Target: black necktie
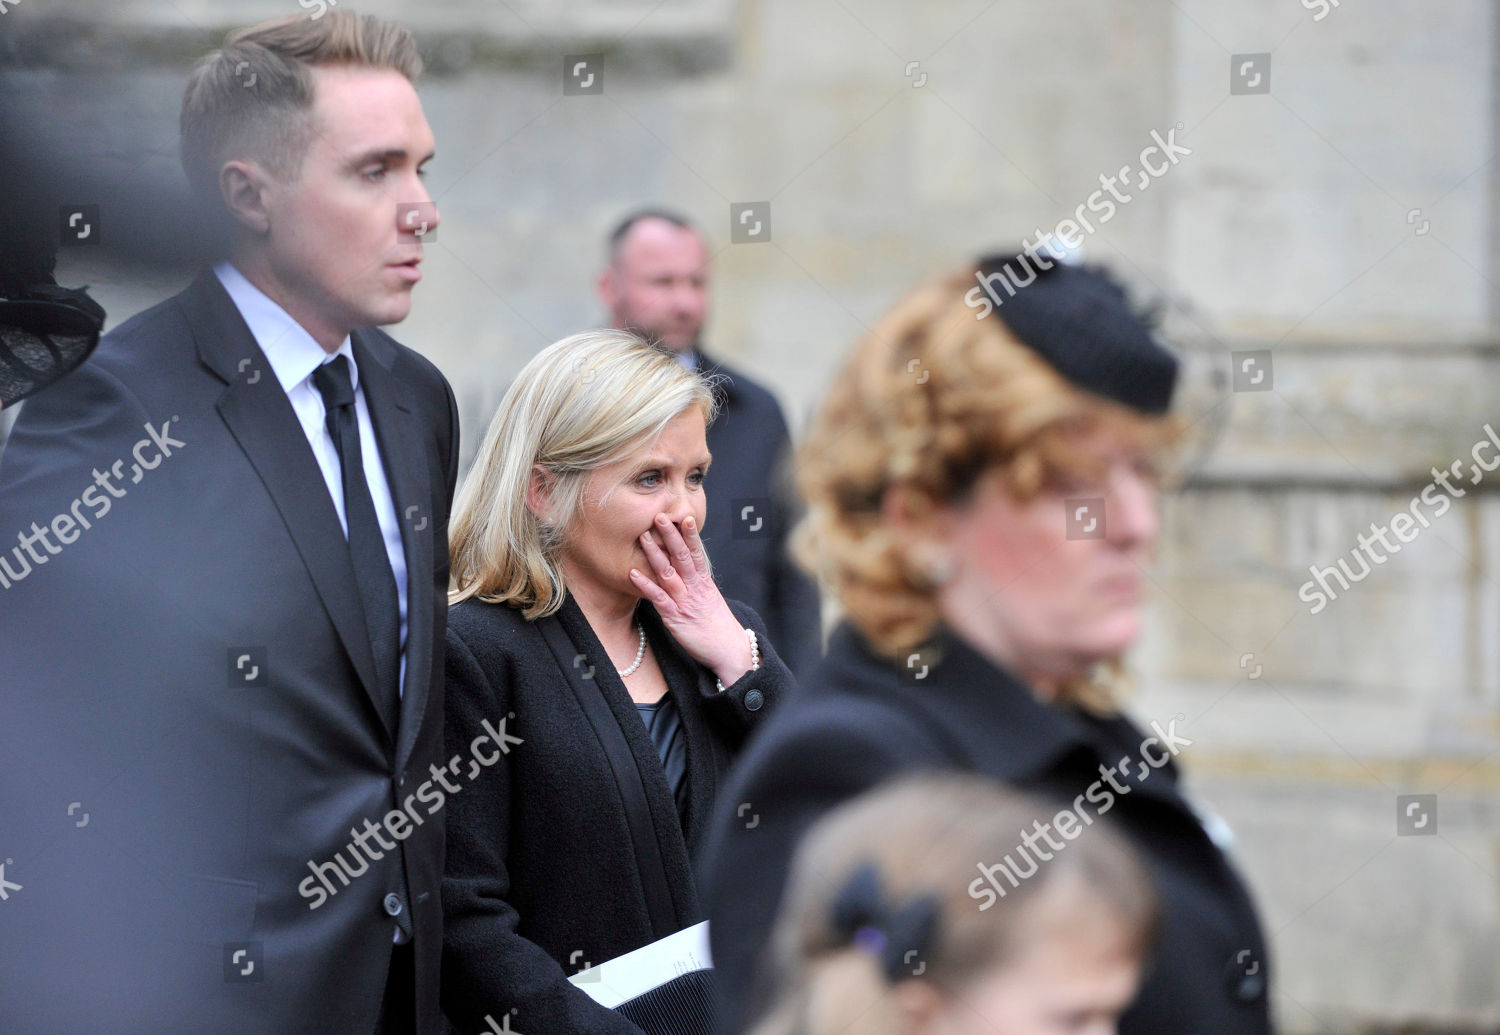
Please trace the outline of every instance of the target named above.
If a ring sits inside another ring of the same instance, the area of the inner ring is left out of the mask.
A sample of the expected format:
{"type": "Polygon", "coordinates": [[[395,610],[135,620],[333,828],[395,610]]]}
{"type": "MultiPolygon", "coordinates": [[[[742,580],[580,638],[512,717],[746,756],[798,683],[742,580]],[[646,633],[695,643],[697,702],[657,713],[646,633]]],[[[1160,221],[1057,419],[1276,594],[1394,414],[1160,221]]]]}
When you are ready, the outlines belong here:
{"type": "Polygon", "coordinates": [[[392,730],[396,730],[399,714],[399,603],[395,579],[364,471],[354,393],[347,359],[341,355],[315,369],[312,378],[326,405],[326,425],[340,456],[348,545],[374,656],[379,699],[385,710],[392,730]]]}

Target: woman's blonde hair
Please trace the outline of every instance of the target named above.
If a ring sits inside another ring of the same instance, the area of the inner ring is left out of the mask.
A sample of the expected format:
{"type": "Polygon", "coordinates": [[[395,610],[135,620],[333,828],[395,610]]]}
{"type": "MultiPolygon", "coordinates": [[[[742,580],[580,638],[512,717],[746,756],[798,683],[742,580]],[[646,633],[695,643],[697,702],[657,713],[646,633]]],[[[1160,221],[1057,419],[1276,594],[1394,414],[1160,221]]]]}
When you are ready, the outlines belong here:
{"type": "Polygon", "coordinates": [[[945,996],[961,992],[966,984],[1006,962],[1060,914],[1104,918],[1121,935],[1127,951],[1138,961],[1148,953],[1157,933],[1158,902],[1149,877],[1133,850],[1102,820],[1095,820],[1026,879],[982,905],[972,888],[984,880],[978,864],[998,864],[1008,854],[1014,856],[1035,821],[1050,819],[1056,810],[980,777],[931,774],[898,779],[840,806],[810,829],[794,858],[786,892],[767,950],[772,995],[751,1035],[902,1035],[905,1029],[885,963],[867,947],[854,944],[838,922],[835,906],[860,869],[874,867],[890,910],[901,910],[927,896],[937,905],[933,932],[915,958],[899,943],[892,951],[911,968],[898,975],[932,982],[945,996]]]}
{"type": "Polygon", "coordinates": [[[589,473],[620,460],[639,445],[656,438],[675,417],[697,405],[711,424],[717,405],[711,383],[664,351],[627,331],[597,330],[573,335],[548,346],[526,364],[503,398],[456,499],[450,530],[452,585],[448,598],[454,604],[471,597],[521,608],[527,620],[556,613],[565,590],[558,558],[579,514],[589,473]],[[527,505],[534,464],[548,471],[548,520],[544,523],[527,505]]]}
{"type": "MultiPolygon", "coordinates": [[[[939,622],[938,583],[921,556],[886,519],[887,493],[898,490],[912,522],[922,524],[941,505],[961,502],[984,472],[997,468],[1008,491],[1020,502],[1034,498],[1052,478],[1097,476],[1093,459],[1074,447],[1069,432],[1102,420],[1157,447],[1172,441],[1178,425],[1174,418],[1144,414],[1074,386],[1034,351],[1019,341],[998,317],[985,315],[964,301],[974,282],[974,270],[964,269],[922,285],[898,301],[858,343],[834,381],[797,453],[797,484],[808,509],[792,540],[800,564],[827,583],[849,620],[881,655],[899,657],[929,641],[939,622]]],[[[1057,697],[1107,709],[1111,693],[1088,678],[1061,687],[1057,697]]]]}

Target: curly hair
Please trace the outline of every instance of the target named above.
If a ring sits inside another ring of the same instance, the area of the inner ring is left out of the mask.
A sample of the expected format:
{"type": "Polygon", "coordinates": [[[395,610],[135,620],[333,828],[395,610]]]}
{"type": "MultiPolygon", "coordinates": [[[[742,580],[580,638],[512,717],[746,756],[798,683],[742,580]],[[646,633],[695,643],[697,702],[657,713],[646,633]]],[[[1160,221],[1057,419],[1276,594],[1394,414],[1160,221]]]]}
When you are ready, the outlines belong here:
{"type": "MultiPolygon", "coordinates": [[[[927,642],[940,622],[937,587],[918,554],[888,519],[889,497],[896,490],[912,521],[921,524],[941,505],[962,503],[981,475],[997,468],[1010,495],[1022,502],[1032,499],[1055,479],[1097,476],[1097,460],[1077,449],[1069,432],[1098,421],[1111,422],[1154,443],[1165,444],[1177,436],[1176,418],[1145,415],[1074,386],[995,318],[979,318],[963,297],[974,281],[970,267],[921,285],[894,304],[858,343],[835,380],[797,454],[797,482],[808,509],[792,540],[798,561],[827,584],[849,620],[881,655],[896,657],[927,642]]],[[[1083,702],[1098,692],[1091,679],[1062,687],[1059,697],[1083,702]]]]}

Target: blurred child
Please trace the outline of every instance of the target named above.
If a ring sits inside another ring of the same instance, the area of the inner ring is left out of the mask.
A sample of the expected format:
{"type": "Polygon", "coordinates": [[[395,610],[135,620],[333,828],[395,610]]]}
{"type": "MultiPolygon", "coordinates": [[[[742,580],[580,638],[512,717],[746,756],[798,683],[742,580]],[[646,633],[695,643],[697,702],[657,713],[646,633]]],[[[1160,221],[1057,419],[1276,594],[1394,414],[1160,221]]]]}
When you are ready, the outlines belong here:
{"type": "Polygon", "coordinates": [[[753,1035],[1114,1035],[1117,1017],[1135,995],[1155,932],[1157,904],[1147,876],[1129,847],[1103,823],[1095,823],[1015,885],[987,881],[978,866],[1015,855],[1024,831],[1055,812],[1036,801],[974,777],[924,776],[897,780],[841,806],[811,828],[795,859],[785,898],[768,949],[775,992],[753,1035]]]}

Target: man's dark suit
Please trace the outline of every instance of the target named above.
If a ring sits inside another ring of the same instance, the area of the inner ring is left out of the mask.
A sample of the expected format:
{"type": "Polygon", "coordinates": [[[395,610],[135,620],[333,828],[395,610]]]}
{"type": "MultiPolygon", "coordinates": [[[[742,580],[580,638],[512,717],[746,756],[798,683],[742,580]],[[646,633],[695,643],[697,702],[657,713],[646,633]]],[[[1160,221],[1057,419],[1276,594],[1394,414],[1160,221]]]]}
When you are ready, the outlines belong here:
{"type": "Polygon", "coordinates": [[[414,933],[419,1031],[436,1030],[441,937],[442,809],[407,804],[420,821],[392,852],[368,835],[368,869],[318,902],[309,893],[310,866],[343,854],[356,874],[350,833],[404,805],[443,753],[442,674],[448,568],[446,532],[459,448],[456,409],[446,381],[431,363],[376,329],[354,331],[352,346],[398,514],[409,575],[407,665],[397,734],[375,704],[374,663],[344,534],[308,440],[269,364],[216,276],[205,271],[187,290],[115,329],[78,373],[24,408],[0,465],[0,551],[10,551],[12,536],[69,516],[45,542],[29,541],[39,561],[0,593],[0,857],[17,889],[0,906],[0,1030],[371,1032],[375,1027],[398,923],[414,933]]]}
{"type": "Polygon", "coordinates": [[[822,652],[817,586],[793,562],[788,551],[788,536],[798,515],[790,473],[790,441],[787,426],[778,403],[768,390],[738,371],[699,353],[698,370],[715,384],[720,413],[707,432],[707,444],[714,459],[705,482],[708,510],[702,537],[712,562],[715,579],[725,597],[745,602],[764,620],[781,657],[794,673],[805,676],[822,652]]]}

